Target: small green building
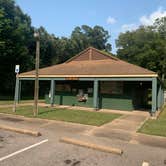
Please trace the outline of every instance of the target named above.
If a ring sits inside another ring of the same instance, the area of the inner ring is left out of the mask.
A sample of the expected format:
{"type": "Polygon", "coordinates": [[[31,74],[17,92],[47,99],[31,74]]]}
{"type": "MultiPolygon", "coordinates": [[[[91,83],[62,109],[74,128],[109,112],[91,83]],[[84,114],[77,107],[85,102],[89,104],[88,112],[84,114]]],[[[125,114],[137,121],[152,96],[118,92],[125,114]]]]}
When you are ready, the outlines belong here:
{"type": "MultiPolygon", "coordinates": [[[[163,104],[164,100],[163,94],[163,90],[157,74],[154,72],[138,66],[128,63],[108,54],[91,47],[89,47],[77,55],[65,62],[64,63],[43,68],[39,70],[39,80],[50,80],[50,90],[45,96],[46,102],[52,104],[63,105],[67,105],[89,107],[93,107],[95,110],[103,108],[118,110],[126,110],[130,111],[135,110],[148,110],[150,107],[151,113],[155,113],[163,104]]],[[[19,76],[17,80],[17,84],[23,80],[35,80],[35,70],[23,73],[22,72],[19,76]]],[[[19,92],[19,85],[16,89],[16,94],[20,93],[19,92]]]]}

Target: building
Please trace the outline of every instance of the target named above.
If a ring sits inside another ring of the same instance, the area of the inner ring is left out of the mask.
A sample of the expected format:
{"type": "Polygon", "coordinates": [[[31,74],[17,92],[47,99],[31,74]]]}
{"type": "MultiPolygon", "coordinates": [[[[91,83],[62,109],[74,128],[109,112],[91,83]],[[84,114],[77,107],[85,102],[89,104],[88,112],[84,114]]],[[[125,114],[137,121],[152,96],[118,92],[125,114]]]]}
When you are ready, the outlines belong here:
{"type": "MultiPolygon", "coordinates": [[[[89,47],[77,55],[65,62],[64,63],[43,68],[39,70],[39,80],[50,80],[51,84],[50,89],[50,93],[47,92],[46,99],[51,105],[55,104],[66,105],[75,105],[87,107],[92,107],[95,109],[105,108],[119,110],[125,110],[146,109],[150,108],[152,114],[162,106],[164,101],[163,96],[163,90],[157,74],[154,72],[138,66],[128,63],[106,53],[91,47],[89,47]]],[[[21,73],[18,78],[17,84],[23,80],[35,80],[35,71],[24,72],[26,73],[21,73]]],[[[18,93],[19,89],[18,87],[15,92],[18,93]]]]}

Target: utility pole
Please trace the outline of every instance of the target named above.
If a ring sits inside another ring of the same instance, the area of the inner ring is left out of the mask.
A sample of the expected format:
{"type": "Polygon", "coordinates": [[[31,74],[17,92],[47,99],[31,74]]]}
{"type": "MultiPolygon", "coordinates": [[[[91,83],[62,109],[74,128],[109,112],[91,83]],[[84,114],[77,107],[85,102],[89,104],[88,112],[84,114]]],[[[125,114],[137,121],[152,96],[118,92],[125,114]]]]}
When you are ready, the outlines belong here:
{"type": "Polygon", "coordinates": [[[38,104],[39,88],[39,66],[40,50],[40,38],[39,33],[38,31],[34,33],[34,36],[36,40],[36,55],[35,70],[35,80],[34,95],[34,111],[33,109],[34,116],[37,116],[38,114],[38,104]]]}

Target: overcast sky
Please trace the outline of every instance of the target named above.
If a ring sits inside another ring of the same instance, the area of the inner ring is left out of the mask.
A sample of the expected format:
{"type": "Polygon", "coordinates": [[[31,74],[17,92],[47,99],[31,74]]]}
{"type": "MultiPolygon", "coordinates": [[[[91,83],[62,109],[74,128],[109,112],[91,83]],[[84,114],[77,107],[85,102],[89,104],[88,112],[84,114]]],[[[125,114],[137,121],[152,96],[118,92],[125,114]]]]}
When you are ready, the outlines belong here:
{"type": "Polygon", "coordinates": [[[76,26],[80,26],[84,24],[91,26],[99,25],[103,27],[110,32],[111,37],[108,41],[112,44],[113,48],[112,52],[115,53],[116,51],[115,44],[115,40],[120,32],[124,32],[127,30],[132,30],[137,28],[140,24],[147,25],[151,25],[156,18],[166,16],[166,0],[16,0],[16,3],[20,6],[22,10],[30,16],[32,20],[32,25],[36,27],[44,26],[49,33],[52,33],[59,37],[64,36],[68,37],[76,26]]]}

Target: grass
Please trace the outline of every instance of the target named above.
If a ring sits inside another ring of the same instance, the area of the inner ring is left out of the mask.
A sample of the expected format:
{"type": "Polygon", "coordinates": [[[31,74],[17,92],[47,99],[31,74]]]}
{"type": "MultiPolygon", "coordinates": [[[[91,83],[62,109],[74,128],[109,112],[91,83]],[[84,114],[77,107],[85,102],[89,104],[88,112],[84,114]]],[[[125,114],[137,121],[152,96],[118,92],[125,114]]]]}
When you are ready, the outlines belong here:
{"type": "MultiPolygon", "coordinates": [[[[0,105],[8,105],[9,104],[11,105],[15,102],[13,100],[0,100],[0,105]]],[[[21,100],[20,102],[21,104],[28,103],[33,103],[35,101],[31,100],[21,100]]],[[[39,102],[43,102],[45,100],[39,100],[39,102]]]]}
{"type": "MultiPolygon", "coordinates": [[[[38,118],[48,119],[55,120],[65,121],[70,122],[83,124],[96,126],[100,126],[106,123],[110,122],[115,119],[121,116],[120,114],[106,113],[98,112],[94,112],[79,110],[73,110],[57,108],[39,107],[39,113],[37,117],[38,118]]],[[[26,117],[33,117],[32,106],[20,106],[15,113],[12,112],[12,108],[0,108],[0,113],[14,114],[18,115],[22,115],[26,117]]]]}
{"type": "Polygon", "coordinates": [[[152,135],[162,136],[166,137],[166,105],[165,107],[159,116],[159,118],[155,120],[150,119],[144,123],[144,124],[139,130],[139,132],[152,135]]]}

